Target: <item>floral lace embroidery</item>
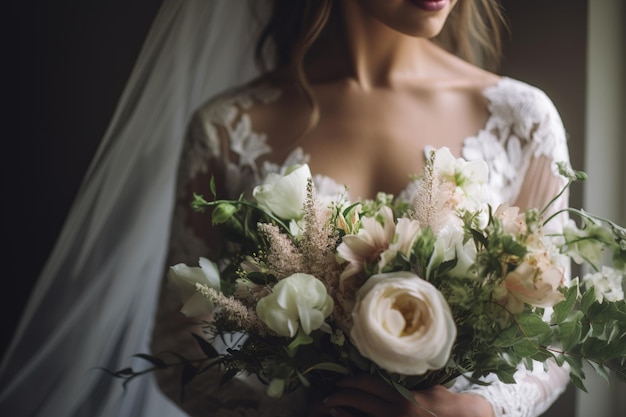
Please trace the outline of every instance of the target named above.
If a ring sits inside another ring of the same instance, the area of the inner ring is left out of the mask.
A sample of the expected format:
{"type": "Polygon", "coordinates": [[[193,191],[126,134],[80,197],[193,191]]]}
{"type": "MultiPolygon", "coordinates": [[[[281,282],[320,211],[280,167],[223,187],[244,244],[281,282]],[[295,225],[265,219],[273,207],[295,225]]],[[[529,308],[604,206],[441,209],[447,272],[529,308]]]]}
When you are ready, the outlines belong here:
{"type": "MultiPolygon", "coordinates": [[[[465,139],[463,149],[463,157],[468,160],[484,160],[488,164],[490,172],[489,184],[491,189],[500,192],[499,201],[514,202],[518,195],[524,179],[524,175],[532,158],[543,156],[554,162],[569,162],[565,131],[557,111],[550,99],[540,90],[519,81],[504,77],[499,83],[486,89],[483,93],[489,102],[488,108],[490,115],[485,127],[476,135],[465,139]]],[[[557,175],[555,165],[553,174],[557,175]]]]}

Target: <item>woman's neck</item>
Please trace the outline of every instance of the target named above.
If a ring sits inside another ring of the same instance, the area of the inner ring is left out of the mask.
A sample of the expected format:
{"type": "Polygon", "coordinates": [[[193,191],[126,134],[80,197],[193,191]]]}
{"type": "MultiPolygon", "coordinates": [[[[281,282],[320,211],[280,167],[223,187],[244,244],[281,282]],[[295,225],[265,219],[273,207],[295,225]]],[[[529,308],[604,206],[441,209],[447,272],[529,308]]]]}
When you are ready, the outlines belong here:
{"type": "Polygon", "coordinates": [[[403,79],[410,78],[432,77],[436,70],[437,55],[443,51],[427,39],[405,35],[389,28],[362,10],[355,1],[342,1],[336,11],[340,16],[334,16],[337,20],[314,47],[311,52],[307,67],[311,82],[328,81],[346,78],[355,82],[360,88],[367,90],[378,87],[388,87],[403,79]]]}

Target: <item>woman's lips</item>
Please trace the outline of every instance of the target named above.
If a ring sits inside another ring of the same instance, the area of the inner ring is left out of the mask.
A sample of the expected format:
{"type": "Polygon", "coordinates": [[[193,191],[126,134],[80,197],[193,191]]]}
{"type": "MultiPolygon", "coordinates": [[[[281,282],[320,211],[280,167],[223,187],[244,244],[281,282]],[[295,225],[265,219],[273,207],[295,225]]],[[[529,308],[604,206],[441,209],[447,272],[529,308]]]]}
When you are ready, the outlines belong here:
{"type": "Polygon", "coordinates": [[[445,8],[448,4],[448,0],[412,0],[413,3],[418,7],[423,10],[432,12],[439,11],[445,8]]]}

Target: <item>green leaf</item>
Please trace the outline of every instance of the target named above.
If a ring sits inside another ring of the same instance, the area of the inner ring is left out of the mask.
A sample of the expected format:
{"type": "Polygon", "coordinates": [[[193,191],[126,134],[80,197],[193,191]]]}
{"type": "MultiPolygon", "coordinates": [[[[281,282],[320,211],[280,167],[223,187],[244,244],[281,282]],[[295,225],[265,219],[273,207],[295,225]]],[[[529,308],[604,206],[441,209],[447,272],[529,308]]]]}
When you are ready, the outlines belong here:
{"type": "Polygon", "coordinates": [[[587,312],[590,307],[596,300],[595,292],[595,288],[593,286],[590,288],[586,289],[582,297],[581,304],[581,310],[585,313],[587,312]]]}
{"type": "Polygon", "coordinates": [[[584,384],[582,379],[579,377],[570,373],[570,379],[573,383],[575,386],[575,387],[584,392],[588,392],[584,384]]]}
{"type": "Polygon", "coordinates": [[[539,350],[537,345],[529,340],[523,340],[513,346],[514,351],[523,357],[530,357],[536,354],[539,350]]]}
{"type": "Polygon", "coordinates": [[[605,366],[601,363],[599,363],[592,361],[587,362],[592,366],[598,375],[603,378],[608,385],[610,381],[610,376],[609,372],[605,366]]]}
{"type": "Polygon", "coordinates": [[[514,377],[515,371],[505,370],[498,370],[497,372],[496,370],[496,375],[501,382],[508,384],[512,384],[516,383],[516,381],[514,377]]]}
{"type": "Polygon", "coordinates": [[[312,371],[316,370],[320,370],[333,372],[345,375],[350,375],[349,369],[343,366],[333,362],[322,362],[314,365],[310,367],[302,373],[306,374],[312,371]]]}
{"type": "Polygon", "coordinates": [[[580,318],[582,317],[582,313],[578,312],[579,314],[575,315],[574,319],[561,323],[557,325],[558,334],[558,338],[561,342],[565,351],[570,350],[576,345],[580,342],[581,338],[582,330],[582,325],[580,322],[580,318]]]}
{"type": "Polygon", "coordinates": [[[605,334],[606,327],[605,323],[590,323],[590,327],[589,336],[594,337],[600,337],[605,334]]]}
{"type": "Polygon", "coordinates": [[[135,373],[132,368],[128,367],[115,372],[114,374],[119,377],[122,377],[134,375],[135,373]]]}
{"type": "Polygon", "coordinates": [[[249,273],[245,276],[249,279],[255,284],[260,285],[266,285],[267,283],[267,279],[266,275],[260,272],[254,271],[249,273]]]}
{"type": "Polygon", "coordinates": [[[514,325],[509,327],[500,333],[493,343],[494,347],[504,347],[502,348],[510,347],[514,345],[519,342],[522,338],[522,337],[517,326],[518,325],[514,325]]]}
{"type": "Polygon", "coordinates": [[[488,245],[488,241],[487,237],[484,236],[482,232],[472,228],[470,230],[473,240],[485,247],[488,245]]]}
{"type": "Polygon", "coordinates": [[[219,354],[211,344],[206,340],[200,336],[196,334],[192,333],[192,335],[198,344],[205,355],[209,358],[215,358],[219,356],[219,354]]]}
{"type": "Polygon", "coordinates": [[[532,356],[532,359],[536,361],[543,362],[544,362],[549,359],[554,357],[555,356],[545,349],[541,348],[540,348],[537,352],[537,353],[532,356]]]}
{"type": "Polygon", "coordinates": [[[209,185],[210,189],[211,192],[215,199],[216,195],[217,197],[216,190],[216,185],[214,176],[212,175],[210,179],[209,185]]]}
{"type": "Polygon", "coordinates": [[[311,384],[309,380],[303,374],[296,370],[296,374],[300,382],[303,386],[307,388],[310,387],[311,384]]]}
{"type": "Polygon", "coordinates": [[[584,353],[594,357],[599,358],[603,361],[606,361],[617,358],[624,358],[626,355],[626,335],[622,335],[622,337],[613,341],[613,343],[608,343],[604,340],[590,339],[583,345],[583,349],[584,353]]]}
{"type": "Polygon", "coordinates": [[[452,270],[456,265],[458,261],[455,257],[454,259],[447,261],[442,262],[438,267],[437,270],[438,275],[441,276],[452,270]]]}
{"type": "Polygon", "coordinates": [[[555,305],[552,317],[552,322],[556,324],[560,323],[567,319],[575,304],[578,297],[578,286],[574,284],[567,291],[565,295],[565,300],[560,302],[555,305]]]}
{"type": "Polygon", "coordinates": [[[547,323],[543,321],[541,317],[535,314],[524,314],[516,316],[516,320],[522,331],[526,334],[528,338],[535,339],[539,341],[543,341],[550,337],[552,333],[551,327],[547,323]]]}
{"type": "Polygon", "coordinates": [[[134,356],[145,360],[151,363],[157,368],[162,369],[162,368],[166,368],[167,366],[165,362],[159,358],[147,354],[143,354],[139,353],[141,354],[135,354],[134,356]]]}
{"type": "Polygon", "coordinates": [[[570,371],[569,375],[570,379],[577,388],[584,392],[588,392],[583,382],[585,378],[585,373],[584,375],[582,361],[579,357],[574,357],[569,355],[566,356],[566,360],[570,366],[570,371]]]}

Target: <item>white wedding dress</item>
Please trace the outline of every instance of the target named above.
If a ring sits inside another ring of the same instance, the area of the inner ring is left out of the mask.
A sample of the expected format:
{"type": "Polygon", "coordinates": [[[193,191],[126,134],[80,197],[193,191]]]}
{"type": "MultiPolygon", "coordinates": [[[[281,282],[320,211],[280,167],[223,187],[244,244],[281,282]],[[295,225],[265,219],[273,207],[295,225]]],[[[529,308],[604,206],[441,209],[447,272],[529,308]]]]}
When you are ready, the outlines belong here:
{"type": "MultiPolygon", "coordinates": [[[[169,265],[180,262],[195,265],[200,257],[210,252],[210,247],[189,225],[191,192],[208,193],[207,171],[216,172],[224,179],[226,198],[236,198],[261,181],[267,173],[280,171],[284,166],[307,161],[307,157],[299,147],[292,151],[281,166],[260,161],[272,151],[263,132],[256,131],[247,112],[255,106],[262,106],[277,99],[281,92],[262,83],[228,91],[200,107],[191,121],[183,148],[177,186],[177,197],[171,231],[169,265]]],[[[557,111],[544,93],[524,83],[503,77],[498,83],[484,90],[490,116],[486,124],[477,134],[464,140],[463,157],[468,160],[485,160],[490,168],[489,185],[499,201],[526,207],[543,207],[562,187],[564,180],[556,173],[555,162],[568,161],[566,135],[557,111]]],[[[183,408],[194,416],[305,416],[306,403],[301,395],[287,396],[279,401],[271,400],[265,395],[263,386],[252,377],[240,376],[218,389],[219,375],[212,373],[198,378],[187,386],[183,408]]],[[[552,364],[547,372],[540,365],[534,371],[518,370],[516,385],[503,384],[494,378],[487,378],[492,384],[488,386],[474,385],[460,377],[452,389],[481,395],[489,400],[498,416],[530,417],[542,414],[563,391],[569,380],[567,370],[552,364]]],[[[196,358],[200,353],[190,335],[194,328],[184,324],[177,312],[180,307],[176,293],[164,285],[155,324],[152,348],[153,353],[173,351],[196,358]]],[[[168,370],[157,376],[161,388],[173,401],[178,401],[180,390],[179,378],[176,370],[168,370]]],[[[334,194],[344,186],[326,177],[315,176],[318,195],[334,194]]],[[[568,201],[565,195],[552,210],[563,206],[568,201]]]]}

